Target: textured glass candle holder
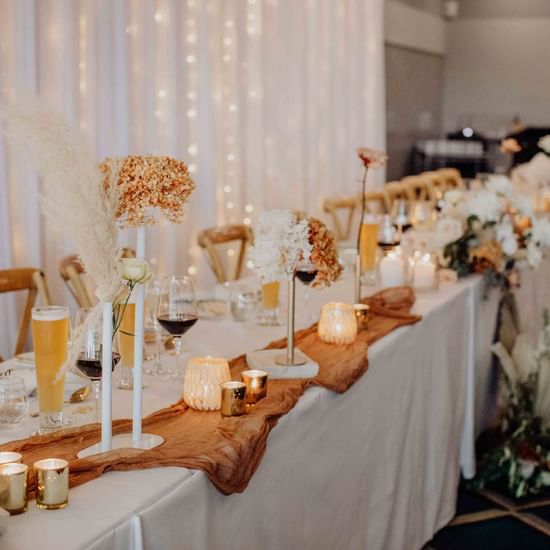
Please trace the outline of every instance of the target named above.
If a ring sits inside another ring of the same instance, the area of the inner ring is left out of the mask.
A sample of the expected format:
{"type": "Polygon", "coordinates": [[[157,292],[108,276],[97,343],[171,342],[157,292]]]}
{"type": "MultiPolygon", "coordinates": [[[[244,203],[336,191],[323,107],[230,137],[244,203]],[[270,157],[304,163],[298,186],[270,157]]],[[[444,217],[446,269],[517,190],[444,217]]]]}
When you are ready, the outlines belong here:
{"type": "Polygon", "coordinates": [[[352,343],[356,339],[358,329],[356,315],[353,305],[336,302],[331,302],[324,305],[321,314],[320,320],[318,326],[318,335],[323,342],[330,344],[337,344],[344,345],[352,343]]]}
{"type": "Polygon", "coordinates": [[[208,357],[195,357],[188,360],[187,367],[184,378],[183,395],[183,399],[188,406],[194,409],[204,411],[209,411],[220,410],[221,406],[221,391],[220,384],[230,381],[230,373],[228,363],[226,359],[207,356],[208,357]]]}

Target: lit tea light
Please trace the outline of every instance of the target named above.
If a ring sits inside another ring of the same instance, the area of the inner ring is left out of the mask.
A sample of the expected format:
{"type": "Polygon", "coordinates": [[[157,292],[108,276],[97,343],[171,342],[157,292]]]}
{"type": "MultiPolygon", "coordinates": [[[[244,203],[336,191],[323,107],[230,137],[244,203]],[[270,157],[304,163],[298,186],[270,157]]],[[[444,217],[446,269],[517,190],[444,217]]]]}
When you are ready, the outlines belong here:
{"type": "Polygon", "coordinates": [[[223,417],[239,416],[245,414],[246,400],[246,387],[245,383],[236,381],[231,381],[220,384],[221,392],[221,413],[223,417]]]}
{"type": "Polygon", "coordinates": [[[268,375],[265,371],[257,370],[248,370],[241,373],[241,378],[246,386],[246,403],[253,405],[265,397],[267,393],[267,385],[268,375]]]}
{"type": "Polygon", "coordinates": [[[39,508],[44,509],[60,509],[66,507],[68,503],[69,481],[69,466],[67,461],[62,459],[50,459],[41,460],[34,463],[34,467],[36,475],[36,503],[39,508]]]}
{"type": "Polygon", "coordinates": [[[7,463],[0,465],[0,507],[6,510],[12,515],[20,514],[26,511],[27,507],[27,484],[28,468],[26,465],[18,463],[7,463]]]}
{"type": "Polygon", "coordinates": [[[22,456],[20,453],[16,452],[0,452],[0,465],[10,463],[21,463],[22,461],[22,456]]]}
{"type": "Polygon", "coordinates": [[[330,302],[323,306],[320,319],[318,326],[318,335],[323,342],[331,344],[350,344],[355,340],[357,333],[357,323],[355,311],[353,306],[349,304],[334,302],[330,302]]]}
{"type": "Polygon", "coordinates": [[[184,378],[183,394],[183,398],[186,404],[190,407],[197,410],[210,411],[219,410],[221,406],[221,391],[220,384],[230,381],[231,378],[227,359],[207,356],[205,357],[193,357],[188,360],[187,367],[184,378]]]}

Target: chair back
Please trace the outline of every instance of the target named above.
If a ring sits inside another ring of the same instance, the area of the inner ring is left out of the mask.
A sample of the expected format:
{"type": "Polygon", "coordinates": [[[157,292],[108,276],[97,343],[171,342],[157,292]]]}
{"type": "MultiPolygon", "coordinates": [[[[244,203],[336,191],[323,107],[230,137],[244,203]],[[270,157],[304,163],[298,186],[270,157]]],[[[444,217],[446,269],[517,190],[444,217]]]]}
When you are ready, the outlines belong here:
{"type": "Polygon", "coordinates": [[[434,190],[431,179],[427,177],[417,176],[410,176],[404,178],[401,180],[404,185],[408,186],[410,196],[416,201],[435,201],[434,190]]]}
{"type": "Polygon", "coordinates": [[[47,306],[51,305],[51,300],[44,274],[40,269],[34,268],[15,268],[17,269],[0,270],[0,293],[28,290],[27,297],[19,329],[14,355],[16,355],[23,352],[29,329],[32,315],[32,309],[35,303],[37,295],[39,295],[43,305],[47,306]]]}
{"type": "MultiPolygon", "coordinates": [[[[64,282],[80,308],[89,308],[93,306],[93,301],[86,286],[81,276],[85,273],[84,267],[81,263],[77,255],[69,255],[62,259],[59,264],[59,273],[64,282]]],[[[122,248],[122,258],[131,258],[135,257],[135,251],[129,248],[122,248]]]]}
{"type": "Polygon", "coordinates": [[[218,282],[221,283],[240,278],[243,268],[246,250],[247,246],[253,242],[253,234],[251,229],[245,225],[228,225],[219,227],[211,228],[201,231],[198,235],[197,240],[200,247],[206,250],[208,257],[209,263],[218,282]],[[234,272],[233,277],[229,277],[224,266],[221,256],[218,249],[218,245],[226,244],[235,241],[240,241],[240,246],[238,256],[234,272]]]}
{"type": "MultiPolygon", "coordinates": [[[[382,214],[386,213],[386,203],[384,193],[381,189],[380,191],[367,191],[364,196],[366,208],[366,212],[373,214],[382,214]]],[[[358,201],[361,201],[361,196],[359,195],[358,201]]]]}
{"type": "Polygon", "coordinates": [[[354,214],[358,204],[357,199],[350,197],[341,197],[339,198],[326,198],[323,204],[323,210],[330,216],[337,240],[342,241],[348,240],[351,235],[354,214]],[[344,221],[341,220],[341,215],[343,215],[344,221]]]}
{"type": "Polygon", "coordinates": [[[461,174],[459,170],[455,168],[443,168],[436,171],[443,177],[446,185],[446,190],[450,189],[454,189],[465,190],[465,184],[461,174]]]}
{"type": "Polygon", "coordinates": [[[393,202],[398,199],[413,200],[409,187],[401,182],[396,181],[386,183],[383,190],[385,203],[386,203],[386,212],[391,213],[393,202]]]}
{"type": "Polygon", "coordinates": [[[62,259],[59,264],[59,272],[61,277],[80,308],[90,308],[93,304],[87,289],[85,286],[81,276],[85,271],[77,255],[71,255],[62,259]]]}
{"type": "Polygon", "coordinates": [[[427,179],[431,182],[433,196],[440,193],[444,193],[447,188],[447,183],[445,177],[438,171],[426,171],[428,172],[423,172],[418,176],[427,179]]]}

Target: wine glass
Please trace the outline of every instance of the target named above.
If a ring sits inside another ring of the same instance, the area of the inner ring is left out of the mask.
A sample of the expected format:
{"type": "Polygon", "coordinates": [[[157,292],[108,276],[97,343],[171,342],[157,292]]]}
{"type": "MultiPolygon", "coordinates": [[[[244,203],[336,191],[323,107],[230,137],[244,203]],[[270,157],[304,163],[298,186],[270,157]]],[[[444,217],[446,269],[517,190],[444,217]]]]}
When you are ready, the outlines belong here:
{"type": "Polygon", "coordinates": [[[155,347],[154,356],[154,365],[145,370],[146,374],[157,376],[157,375],[170,374],[171,370],[163,368],[161,361],[162,341],[162,329],[157,317],[157,313],[160,299],[162,294],[162,284],[159,280],[148,281],[146,288],[146,299],[145,306],[147,322],[152,326],[154,334],[154,343],[155,347]]]}
{"type": "MultiPolygon", "coordinates": [[[[76,331],[81,334],[80,342],[82,342],[76,362],[77,368],[88,378],[92,381],[94,388],[94,409],[93,422],[97,423],[100,422],[99,405],[101,390],[102,368],[102,331],[97,325],[93,326],[88,320],[91,310],[90,308],[82,308],[77,311],[76,320],[76,331]]],[[[112,371],[120,359],[120,354],[116,352],[112,352],[112,371]]]]}
{"type": "Polygon", "coordinates": [[[180,368],[180,359],[182,348],[182,336],[198,321],[196,300],[192,282],[190,278],[185,276],[173,276],[164,283],[164,287],[161,292],[157,312],[157,317],[158,321],[163,328],[170,333],[175,342],[176,362],[176,371],[174,374],[174,379],[181,379],[183,374],[180,368]]]}
{"type": "Polygon", "coordinates": [[[15,376],[0,376],[0,426],[14,426],[20,422],[26,414],[28,409],[28,403],[27,394],[23,378],[15,376]]]}
{"type": "Polygon", "coordinates": [[[403,199],[395,199],[392,205],[391,212],[391,217],[393,225],[395,226],[400,236],[411,227],[410,214],[410,201],[403,199]]]}
{"type": "Polygon", "coordinates": [[[318,269],[314,263],[310,262],[299,262],[296,267],[295,274],[298,279],[305,285],[304,300],[304,305],[306,320],[311,322],[312,318],[310,313],[309,302],[310,295],[309,290],[311,284],[317,275],[318,269]]]}

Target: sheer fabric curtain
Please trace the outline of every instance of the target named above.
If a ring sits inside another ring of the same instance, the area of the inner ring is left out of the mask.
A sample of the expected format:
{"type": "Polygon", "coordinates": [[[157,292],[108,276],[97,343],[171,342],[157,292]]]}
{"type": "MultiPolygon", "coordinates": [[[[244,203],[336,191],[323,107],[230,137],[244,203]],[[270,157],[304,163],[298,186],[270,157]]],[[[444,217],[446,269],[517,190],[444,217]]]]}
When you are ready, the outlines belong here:
{"type": "MultiPolygon", "coordinates": [[[[166,154],[187,161],[198,185],[182,225],[174,227],[163,221],[147,232],[150,256],[158,274],[189,271],[205,286],[213,280],[196,244],[196,233],[204,227],[232,222],[253,224],[256,214],[265,208],[293,208],[320,215],[320,206],[325,196],[355,193],[361,171],[354,152],[357,146],[384,147],[385,134],[383,54],[383,0],[0,0],[0,77],[36,92],[78,128],[100,159],[109,156],[132,154],[166,154]]],[[[70,238],[43,220],[38,203],[39,178],[30,170],[24,159],[0,140],[0,268],[34,265],[44,268],[55,302],[70,302],[58,276],[57,261],[72,251],[70,238]]],[[[0,354],[9,355],[18,324],[16,300],[4,296],[0,298],[0,354]]],[[[122,235],[124,242],[133,243],[133,235],[122,235]]],[[[11,101],[2,91],[0,101],[11,101]]]]}

